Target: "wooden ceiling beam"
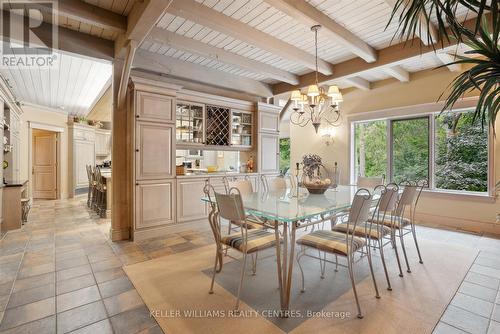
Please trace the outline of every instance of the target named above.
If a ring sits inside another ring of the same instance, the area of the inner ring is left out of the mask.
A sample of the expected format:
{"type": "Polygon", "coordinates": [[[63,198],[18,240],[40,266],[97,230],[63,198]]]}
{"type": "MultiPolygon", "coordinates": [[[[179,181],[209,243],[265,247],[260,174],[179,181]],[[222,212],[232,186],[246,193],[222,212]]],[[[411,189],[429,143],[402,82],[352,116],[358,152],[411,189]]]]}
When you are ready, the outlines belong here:
{"type": "Polygon", "coordinates": [[[437,52],[436,55],[437,59],[444,65],[452,72],[461,72],[462,68],[461,64],[455,64],[447,65],[447,64],[454,62],[456,59],[454,55],[444,52],[437,52]]]}
{"type": "Polygon", "coordinates": [[[345,78],[344,81],[353,86],[362,90],[370,90],[371,88],[371,84],[369,81],[359,77],[348,77],[350,78],[345,78]]]}
{"type": "MultiPolygon", "coordinates": [[[[457,40],[451,40],[440,41],[439,44],[432,46],[421,45],[418,41],[414,40],[397,44],[378,50],[378,60],[372,63],[368,63],[359,57],[342,62],[334,65],[333,70],[334,74],[330,75],[318,74],[318,80],[320,83],[338,80],[358,75],[364,72],[376,69],[382,70],[385,68],[399,65],[409,58],[435,53],[434,46],[437,50],[441,48],[446,49],[457,45],[457,40]]],[[[299,77],[300,84],[296,85],[292,85],[284,83],[280,83],[273,85],[273,91],[275,95],[281,94],[286,92],[305,87],[315,82],[315,72],[310,72],[299,77]]],[[[465,21],[464,26],[471,28],[476,24],[476,18],[465,21]]],[[[492,22],[491,13],[487,13],[486,18],[490,26],[492,22]]]]}
{"type": "Polygon", "coordinates": [[[119,109],[123,106],[125,102],[127,86],[129,81],[131,68],[133,63],[136,51],[139,45],[143,42],[171,4],[173,0],[146,0],[139,2],[135,2],[128,16],[126,33],[120,36],[115,43],[115,57],[125,60],[120,81],[117,96],[119,109]]]}
{"type": "MultiPolygon", "coordinates": [[[[421,13],[419,16],[419,26],[416,30],[416,33],[419,37],[422,43],[427,46],[431,45],[438,42],[438,38],[437,31],[433,24],[430,21],[428,25],[424,14],[421,13]]],[[[397,0],[384,0],[393,10],[396,5],[397,0]]]]}
{"type": "Polygon", "coordinates": [[[334,41],[340,43],[350,51],[368,62],[374,62],[377,58],[376,50],[351,32],[322,12],[304,0],[263,0],[268,4],[307,26],[320,25],[322,26],[321,34],[325,34],[334,41]]]}
{"type": "Polygon", "coordinates": [[[264,63],[256,61],[250,59],[211,45],[159,28],[154,28],[148,36],[148,40],[158,44],[172,47],[176,49],[186,51],[193,54],[222,63],[230,65],[255,73],[261,74],[267,77],[292,84],[299,84],[298,77],[293,74],[264,63]]]}
{"type": "Polygon", "coordinates": [[[208,68],[204,66],[180,60],[160,54],[150,52],[140,49],[136,51],[133,67],[175,77],[181,78],[198,82],[213,86],[246,93],[252,95],[262,97],[269,97],[273,95],[270,85],[251,79],[240,76],[229,74],[221,71],[208,68]]]}
{"type": "Polygon", "coordinates": [[[49,13],[53,10],[58,14],[64,17],[104,29],[119,33],[125,33],[127,28],[127,19],[126,17],[113,12],[80,0],[67,0],[57,1],[57,5],[53,7],[47,2],[40,2],[36,0],[26,0],[32,3],[36,8],[49,13]]]}
{"type": "MultiPolygon", "coordinates": [[[[168,9],[169,13],[195,22],[199,24],[225,34],[269,52],[284,59],[287,59],[310,69],[315,70],[315,56],[303,50],[274,37],[235,19],[199,3],[193,0],[175,0],[168,9]]],[[[318,63],[319,72],[328,75],[332,74],[332,64],[320,59],[319,58],[318,63]]]]}
{"type": "MultiPolygon", "coordinates": [[[[15,15],[2,11],[1,19],[5,22],[9,22],[16,19],[19,26],[25,25],[25,31],[30,30],[37,36],[44,45],[37,45],[37,47],[45,47],[52,44],[57,50],[83,56],[113,61],[114,53],[113,42],[108,40],[103,39],[87,34],[82,33],[74,30],[62,27],[54,27],[51,23],[43,22],[37,27],[27,27],[22,16],[15,15]],[[57,28],[57,42],[54,46],[53,39],[53,30],[57,28]]],[[[3,31],[1,38],[8,40],[13,36],[5,36],[3,31]]],[[[13,42],[24,44],[24,41],[18,40],[13,40],[13,42]]],[[[29,43],[35,43],[33,40],[29,43]]]]}
{"type": "Polygon", "coordinates": [[[398,80],[402,82],[409,82],[410,80],[410,75],[408,71],[404,70],[401,66],[397,65],[393,66],[384,68],[385,72],[398,80]]]}

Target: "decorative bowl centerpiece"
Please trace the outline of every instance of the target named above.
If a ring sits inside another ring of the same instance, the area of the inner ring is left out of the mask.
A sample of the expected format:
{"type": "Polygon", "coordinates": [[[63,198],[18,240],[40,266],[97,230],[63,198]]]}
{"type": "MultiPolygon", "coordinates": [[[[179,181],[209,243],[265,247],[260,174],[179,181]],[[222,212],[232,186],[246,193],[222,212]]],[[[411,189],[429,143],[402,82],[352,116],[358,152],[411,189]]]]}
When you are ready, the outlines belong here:
{"type": "Polygon", "coordinates": [[[315,154],[307,154],[309,155],[304,155],[302,164],[303,166],[302,182],[302,186],[306,188],[310,194],[323,194],[331,185],[331,180],[328,178],[324,178],[324,175],[327,175],[326,170],[322,162],[321,157],[315,154]]]}

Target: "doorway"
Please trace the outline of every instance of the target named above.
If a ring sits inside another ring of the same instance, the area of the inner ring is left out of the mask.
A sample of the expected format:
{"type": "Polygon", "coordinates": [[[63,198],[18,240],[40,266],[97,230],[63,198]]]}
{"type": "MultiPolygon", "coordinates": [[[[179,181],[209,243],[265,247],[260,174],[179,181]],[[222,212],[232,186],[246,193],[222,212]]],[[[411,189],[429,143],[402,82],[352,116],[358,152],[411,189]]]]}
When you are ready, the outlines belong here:
{"type": "Polygon", "coordinates": [[[34,199],[56,199],[58,190],[57,173],[58,160],[57,147],[57,132],[37,129],[33,129],[32,136],[32,190],[34,199]]]}

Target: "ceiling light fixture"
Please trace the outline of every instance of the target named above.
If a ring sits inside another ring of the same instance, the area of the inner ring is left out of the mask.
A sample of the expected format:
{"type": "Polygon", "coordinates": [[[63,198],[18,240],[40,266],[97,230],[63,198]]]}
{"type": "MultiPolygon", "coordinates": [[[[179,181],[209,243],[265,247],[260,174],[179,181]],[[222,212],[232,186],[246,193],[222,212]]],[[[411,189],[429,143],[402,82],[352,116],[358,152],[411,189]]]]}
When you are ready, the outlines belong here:
{"type": "Polygon", "coordinates": [[[305,95],[299,90],[292,91],[290,99],[294,102],[293,111],[290,120],[292,124],[304,127],[311,122],[317,134],[320,126],[324,123],[327,125],[335,127],[341,125],[341,117],[339,105],[344,99],[337,85],[329,86],[327,90],[319,86],[318,73],[318,32],[321,27],[320,25],[315,25],[310,28],[315,33],[315,84],[309,86],[305,95]]]}

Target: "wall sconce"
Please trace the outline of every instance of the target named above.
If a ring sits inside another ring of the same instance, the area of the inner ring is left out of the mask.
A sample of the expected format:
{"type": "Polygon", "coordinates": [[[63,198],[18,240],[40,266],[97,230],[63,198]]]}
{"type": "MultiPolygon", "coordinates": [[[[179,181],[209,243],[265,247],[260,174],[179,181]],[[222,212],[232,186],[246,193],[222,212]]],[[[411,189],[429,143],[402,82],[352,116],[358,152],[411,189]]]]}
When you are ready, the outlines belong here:
{"type": "Polygon", "coordinates": [[[334,142],[335,129],[332,127],[323,127],[321,128],[320,128],[319,132],[322,138],[324,143],[328,146],[334,142]]]}

